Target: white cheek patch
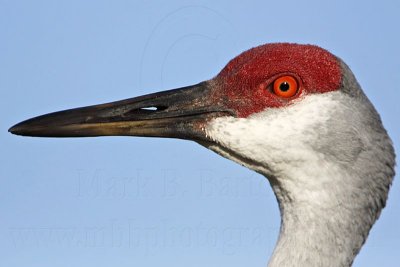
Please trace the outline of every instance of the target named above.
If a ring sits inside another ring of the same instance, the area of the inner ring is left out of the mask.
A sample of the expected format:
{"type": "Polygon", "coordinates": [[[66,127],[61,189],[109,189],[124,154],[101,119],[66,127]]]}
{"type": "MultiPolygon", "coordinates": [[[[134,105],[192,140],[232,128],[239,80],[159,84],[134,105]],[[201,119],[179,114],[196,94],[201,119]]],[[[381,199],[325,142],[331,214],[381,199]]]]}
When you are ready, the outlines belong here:
{"type": "MultiPolygon", "coordinates": [[[[330,92],[330,93],[307,95],[291,105],[283,108],[269,108],[261,112],[245,118],[222,117],[212,120],[205,128],[206,134],[217,143],[220,147],[225,148],[259,165],[263,165],[267,169],[272,170],[274,175],[278,177],[281,172],[295,171],[301,168],[303,172],[315,172],[316,168],[306,167],[309,163],[324,164],[323,159],[323,155],[314,151],[310,145],[317,140],[319,135],[327,131],[327,122],[337,108],[338,103],[337,98],[340,97],[339,92],[330,92]]],[[[287,177],[288,173],[281,173],[287,177]]],[[[214,150],[217,149],[209,147],[214,150]]]]}

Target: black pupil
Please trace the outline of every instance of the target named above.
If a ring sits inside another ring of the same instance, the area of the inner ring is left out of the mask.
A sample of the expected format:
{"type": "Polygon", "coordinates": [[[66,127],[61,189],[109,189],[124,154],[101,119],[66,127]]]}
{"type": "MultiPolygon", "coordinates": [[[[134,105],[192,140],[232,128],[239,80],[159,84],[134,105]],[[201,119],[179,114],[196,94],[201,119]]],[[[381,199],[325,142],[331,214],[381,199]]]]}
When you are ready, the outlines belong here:
{"type": "Polygon", "coordinates": [[[279,87],[280,90],[284,92],[288,91],[290,88],[290,86],[288,82],[282,82],[279,87]]]}

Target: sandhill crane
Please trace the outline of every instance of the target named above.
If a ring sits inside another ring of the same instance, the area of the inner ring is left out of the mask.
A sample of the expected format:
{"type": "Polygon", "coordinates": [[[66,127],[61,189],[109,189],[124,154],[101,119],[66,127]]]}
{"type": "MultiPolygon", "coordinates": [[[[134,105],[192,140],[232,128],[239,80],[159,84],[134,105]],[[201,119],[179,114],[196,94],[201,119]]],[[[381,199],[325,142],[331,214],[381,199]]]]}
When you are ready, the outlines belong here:
{"type": "Polygon", "coordinates": [[[371,228],[385,205],[394,174],[395,155],[392,143],[383,126],[379,115],[363,92],[350,69],[342,60],[318,46],[283,43],[262,45],[248,50],[229,62],[215,78],[195,85],[110,103],[57,112],[37,117],[15,125],[8,131],[19,135],[49,137],[122,136],[143,136],[176,138],[192,140],[223,156],[251,169],[267,177],[278,200],[282,220],[278,242],[269,263],[270,267],[301,266],[350,266],[366,239],[371,228]]]}

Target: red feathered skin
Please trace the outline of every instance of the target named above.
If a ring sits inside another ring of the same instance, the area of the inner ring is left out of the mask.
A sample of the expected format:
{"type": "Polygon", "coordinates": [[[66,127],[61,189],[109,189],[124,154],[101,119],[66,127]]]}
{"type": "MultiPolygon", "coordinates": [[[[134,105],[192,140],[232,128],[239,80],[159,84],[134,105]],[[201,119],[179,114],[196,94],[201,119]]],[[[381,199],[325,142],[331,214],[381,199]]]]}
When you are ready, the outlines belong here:
{"type": "Polygon", "coordinates": [[[250,115],[261,111],[268,107],[281,107],[290,104],[293,100],[306,94],[323,93],[338,90],[340,87],[342,74],[339,62],[337,58],[329,52],[319,47],[312,45],[305,45],[285,43],[283,43],[261,45],[244,52],[229,62],[217,76],[213,80],[215,90],[213,90],[212,99],[214,103],[219,103],[236,112],[238,117],[247,117],[250,115]],[[299,84],[299,90],[296,95],[289,99],[276,96],[270,88],[274,80],[284,75],[290,75],[295,77],[299,84]]]}

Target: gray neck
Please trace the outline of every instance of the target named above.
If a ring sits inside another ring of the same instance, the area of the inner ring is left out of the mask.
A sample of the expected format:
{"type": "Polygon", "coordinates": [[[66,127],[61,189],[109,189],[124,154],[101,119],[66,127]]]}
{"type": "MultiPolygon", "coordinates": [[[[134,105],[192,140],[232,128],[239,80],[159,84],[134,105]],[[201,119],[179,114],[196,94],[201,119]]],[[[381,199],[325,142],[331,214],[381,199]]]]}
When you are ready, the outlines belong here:
{"type": "MultiPolygon", "coordinates": [[[[330,167],[325,162],[325,169],[320,166],[321,173],[314,176],[309,176],[304,179],[287,176],[269,180],[278,200],[281,214],[281,228],[278,242],[270,261],[268,267],[319,266],[342,267],[350,267],[365,241],[372,226],[379,216],[381,211],[385,205],[393,171],[394,157],[389,157],[375,165],[376,169],[369,167],[358,155],[358,160],[354,160],[353,166],[342,167],[342,172],[330,167]],[[311,181],[317,187],[310,185],[303,188],[302,184],[311,181]]],[[[365,161],[374,157],[366,154],[365,161]]]]}
{"type": "Polygon", "coordinates": [[[366,219],[362,210],[341,206],[326,207],[313,205],[309,203],[299,203],[293,202],[286,197],[283,198],[279,189],[274,186],[274,190],[279,200],[282,220],[280,233],[278,242],[268,266],[271,267],[315,266],[346,267],[350,266],[365,240],[372,225],[374,220],[373,218],[366,219]]]}

